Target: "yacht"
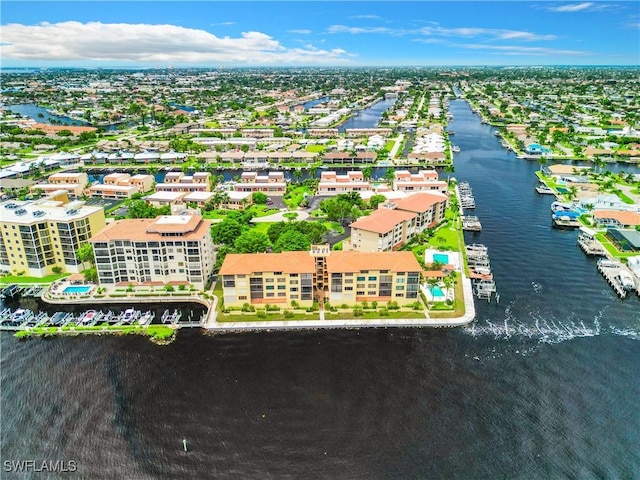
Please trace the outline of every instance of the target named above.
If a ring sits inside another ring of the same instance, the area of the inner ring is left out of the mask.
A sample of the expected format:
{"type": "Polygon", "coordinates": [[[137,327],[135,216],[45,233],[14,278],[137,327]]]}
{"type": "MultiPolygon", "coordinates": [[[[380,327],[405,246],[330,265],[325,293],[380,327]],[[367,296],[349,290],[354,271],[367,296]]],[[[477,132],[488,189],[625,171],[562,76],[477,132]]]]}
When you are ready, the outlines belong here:
{"type": "Polygon", "coordinates": [[[91,323],[91,322],[95,320],[97,313],[95,310],[88,310],[79,318],[78,323],[83,325],[87,325],[91,323]]]}
{"type": "Polygon", "coordinates": [[[5,288],[0,292],[0,296],[4,298],[11,298],[9,299],[16,297],[20,294],[20,286],[16,284],[11,284],[5,288]]]}
{"type": "Polygon", "coordinates": [[[452,146],[451,149],[452,152],[456,153],[460,152],[460,147],[458,146],[452,146]]]}

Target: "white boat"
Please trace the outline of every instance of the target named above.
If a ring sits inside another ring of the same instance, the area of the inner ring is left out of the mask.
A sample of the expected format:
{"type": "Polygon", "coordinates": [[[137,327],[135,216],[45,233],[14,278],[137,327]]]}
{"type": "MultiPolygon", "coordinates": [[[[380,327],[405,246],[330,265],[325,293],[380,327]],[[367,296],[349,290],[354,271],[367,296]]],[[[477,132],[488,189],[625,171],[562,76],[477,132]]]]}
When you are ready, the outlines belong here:
{"type": "Polygon", "coordinates": [[[12,314],[11,319],[11,323],[15,325],[21,324],[31,319],[34,315],[32,311],[27,309],[19,308],[12,314]]]}
{"type": "Polygon", "coordinates": [[[460,147],[458,146],[452,146],[451,149],[452,152],[456,153],[460,152],[460,147]]]}
{"type": "Polygon", "coordinates": [[[535,188],[537,193],[544,194],[553,194],[555,193],[553,189],[544,184],[540,184],[535,188]]]}
{"type": "Polygon", "coordinates": [[[125,310],[122,315],[122,322],[125,323],[131,323],[135,320],[136,316],[136,310],[132,308],[125,310]]]}
{"type": "Polygon", "coordinates": [[[628,272],[624,270],[621,270],[618,274],[617,276],[620,283],[623,288],[623,289],[628,291],[633,289],[635,286],[635,282],[632,275],[628,272]]]}

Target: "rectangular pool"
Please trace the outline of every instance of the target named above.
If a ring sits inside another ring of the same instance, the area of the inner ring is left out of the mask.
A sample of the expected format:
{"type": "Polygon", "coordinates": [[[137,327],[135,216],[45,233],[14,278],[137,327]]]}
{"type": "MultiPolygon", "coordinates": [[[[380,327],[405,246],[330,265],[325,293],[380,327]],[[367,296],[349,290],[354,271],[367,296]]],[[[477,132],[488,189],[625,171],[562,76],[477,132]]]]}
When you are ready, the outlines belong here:
{"type": "Polygon", "coordinates": [[[78,294],[76,293],[84,294],[88,293],[91,289],[93,287],[89,286],[68,286],[64,288],[63,293],[66,294],[78,294]]]}
{"type": "Polygon", "coordinates": [[[443,264],[445,264],[445,265],[449,263],[449,259],[447,254],[433,254],[433,261],[436,262],[443,264]]]}

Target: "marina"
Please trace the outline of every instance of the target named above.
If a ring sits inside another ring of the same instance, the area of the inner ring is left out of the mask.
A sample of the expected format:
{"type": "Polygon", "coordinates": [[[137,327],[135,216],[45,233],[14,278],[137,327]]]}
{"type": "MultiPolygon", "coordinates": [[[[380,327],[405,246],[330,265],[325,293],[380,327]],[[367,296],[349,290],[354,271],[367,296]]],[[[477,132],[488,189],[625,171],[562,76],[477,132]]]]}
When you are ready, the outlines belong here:
{"type": "Polygon", "coordinates": [[[555,191],[544,183],[539,183],[535,188],[536,192],[540,194],[548,194],[555,195],[555,191]]]}
{"type": "MultiPolygon", "coordinates": [[[[156,316],[152,310],[145,311],[129,308],[118,314],[112,311],[98,311],[91,309],[75,315],[70,312],[57,312],[52,314],[42,311],[36,313],[28,308],[4,308],[0,313],[0,330],[11,331],[27,330],[38,327],[61,327],[130,326],[137,325],[145,327],[151,325],[156,316]]],[[[163,318],[163,323],[178,327],[185,326],[195,326],[192,321],[189,325],[180,325],[179,321],[181,317],[180,311],[176,309],[172,313],[167,315],[168,321],[163,318]]],[[[204,321],[204,314],[199,323],[204,321]]]]}

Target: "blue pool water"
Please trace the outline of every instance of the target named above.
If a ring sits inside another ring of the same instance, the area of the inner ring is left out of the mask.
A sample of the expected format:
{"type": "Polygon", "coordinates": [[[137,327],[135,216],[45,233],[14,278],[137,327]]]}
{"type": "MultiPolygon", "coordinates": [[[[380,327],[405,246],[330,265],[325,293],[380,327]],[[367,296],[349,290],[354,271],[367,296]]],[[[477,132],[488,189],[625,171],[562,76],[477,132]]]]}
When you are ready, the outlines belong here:
{"type": "Polygon", "coordinates": [[[439,286],[435,285],[435,286],[430,287],[430,291],[432,295],[432,296],[436,297],[441,296],[445,296],[444,292],[442,290],[439,286]]]}
{"type": "Polygon", "coordinates": [[[446,254],[434,254],[433,257],[434,262],[436,262],[444,264],[448,264],[449,262],[448,255],[446,254]]]}
{"type": "Polygon", "coordinates": [[[88,293],[91,288],[90,286],[68,286],[64,288],[63,293],[65,294],[84,293],[88,293]]]}
{"type": "Polygon", "coordinates": [[[568,193],[568,189],[567,189],[563,187],[556,187],[557,191],[560,193],[568,193]]]}

